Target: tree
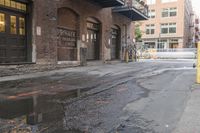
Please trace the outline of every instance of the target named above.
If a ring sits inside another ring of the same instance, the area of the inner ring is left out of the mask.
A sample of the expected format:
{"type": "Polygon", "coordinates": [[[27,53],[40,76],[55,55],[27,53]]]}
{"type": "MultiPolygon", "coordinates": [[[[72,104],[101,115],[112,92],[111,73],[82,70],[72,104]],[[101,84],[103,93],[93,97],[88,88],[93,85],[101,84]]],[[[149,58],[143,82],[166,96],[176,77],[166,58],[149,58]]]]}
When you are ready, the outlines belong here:
{"type": "Polygon", "coordinates": [[[140,29],[140,25],[136,25],[135,28],[135,36],[136,42],[141,41],[142,35],[142,31],[140,29]]]}

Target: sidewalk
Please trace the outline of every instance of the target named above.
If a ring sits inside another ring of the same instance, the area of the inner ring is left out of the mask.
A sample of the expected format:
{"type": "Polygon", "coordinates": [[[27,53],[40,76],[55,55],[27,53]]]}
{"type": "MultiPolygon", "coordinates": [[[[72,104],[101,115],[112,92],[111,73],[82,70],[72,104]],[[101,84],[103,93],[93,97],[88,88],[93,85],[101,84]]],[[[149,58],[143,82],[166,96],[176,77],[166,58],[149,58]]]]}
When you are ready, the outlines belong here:
{"type": "Polygon", "coordinates": [[[88,62],[86,66],[75,65],[71,64],[72,65],[66,64],[45,64],[47,65],[41,64],[33,64],[15,65],[4,65],[0,66],[0,83],[2,80],[3,82],[5,78],[9,77],[13,77],[14,78],[10,80],[15,80],[14,76],[18,78],[16,79],[20,79],[20,76],[23,80],[25,77],[28,78],[34,78],[44,76],[49,76],[49,74],[51,75],[57,72],[63,72],[65,69],[67,73],[68,72],[71,70],[86,70],[99,67],[111,65],[114,65],[127,64],[123,62],[118,60],[113,60],[115,61],[110,61],[105,63],[101,61],[92,61],[88,62]],[[30,75],[31,76],[26,76],[28,75],[30,75]]]}
{"type": "Polygon", "coordinates": [[[177,127],[174,131],[173,133],[200,133],[200,85],[195,84],[191,89],[191,97],[187,104],[185,109],[179,122],[177,125],[177,127]]]}
{"type": "Polygon", "coordinates": [[[20,75],[28,74],[33,73],[40,72],[44,72],[56,70],[67,68],[76,67],[76,66],[71,65],[71,66],[63,64],[59,65],[55,64],[55,65],[53,64],[49,64],[45,65],[41,64],[26,64],[24,65],[7,65],[3,66],[5,65],[0,66],[0,78],[3,77],[7,76],[20,75]]]}

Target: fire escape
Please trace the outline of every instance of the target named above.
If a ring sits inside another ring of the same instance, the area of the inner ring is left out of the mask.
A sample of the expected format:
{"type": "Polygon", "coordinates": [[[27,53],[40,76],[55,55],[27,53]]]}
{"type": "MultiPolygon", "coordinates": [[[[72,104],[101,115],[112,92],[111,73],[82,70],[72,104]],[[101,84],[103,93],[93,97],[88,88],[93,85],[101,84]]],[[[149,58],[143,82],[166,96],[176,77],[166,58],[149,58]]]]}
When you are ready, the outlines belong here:
{"type": "Polygon", "coordinates": [[[125,16],[133,21],[148,20],[149,16],[148,18],[148,6],[141,0],[91,0],[95,3],[103,7],[103,8],[112,7],[112,11],[115,13],[118,13],[125,16]]]}

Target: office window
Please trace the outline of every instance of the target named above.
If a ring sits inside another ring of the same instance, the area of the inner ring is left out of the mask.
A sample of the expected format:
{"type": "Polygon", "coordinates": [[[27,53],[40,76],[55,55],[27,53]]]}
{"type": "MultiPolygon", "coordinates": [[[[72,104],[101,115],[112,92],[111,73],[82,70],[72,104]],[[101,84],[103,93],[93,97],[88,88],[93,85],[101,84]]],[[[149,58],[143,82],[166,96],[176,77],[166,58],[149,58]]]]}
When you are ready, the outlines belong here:
{"type": "Polygon", "coordinates": [[[151,18],[155,18],[156,13],[155,10],[149,10],[149,17],[151,18]]]}
{"type": "Polygon", "coordinates": [[[146,33],[147,35],[154,34],[155,34],[155,25],[153,24],[150,24],[146,25],[146,33]]]}
{"type": "Polygon", "coordinates": [[[169,15],[170,17],[178,15],[177,14],[177,8],[170,8],[169,13],[169,15]]]}
{"type": "Polygon", "coordinates": [[[169,33],[176,33],[176,23],[169,23],[169,33]]]}
{"type": "Polygon", "coordinates": [[[166,24],[161,24],[161,34],[166,34],[171,33],[169,34],[176,33],[176,23],[164,23],[166,24]]]}
{"type": "Polygon", "coordinates": [[[166,8],[162,9],[162,17],[172,17],[177,16],[177,8],[166,8]]]}
{"type": "Polygon", "coordinates": [[[162,9],[162,17],[168,17],[169,11],[168,9],[162,9]]]}
{"type": "Polygon", "coordinates": [[[161,0],[162,3],[167,3],[172,2],[176,2],[178,0],[161,0]]]}
{"type": "Polygon", "coordinates": [[[161,24],[161,34],[167,34],[168,32],[168,24],[161,24]]]}
{"type": "Polygon", "coordinates": [[[147,0],[147,5],[151,5],[156,3],[156,0],[147,0]]]}

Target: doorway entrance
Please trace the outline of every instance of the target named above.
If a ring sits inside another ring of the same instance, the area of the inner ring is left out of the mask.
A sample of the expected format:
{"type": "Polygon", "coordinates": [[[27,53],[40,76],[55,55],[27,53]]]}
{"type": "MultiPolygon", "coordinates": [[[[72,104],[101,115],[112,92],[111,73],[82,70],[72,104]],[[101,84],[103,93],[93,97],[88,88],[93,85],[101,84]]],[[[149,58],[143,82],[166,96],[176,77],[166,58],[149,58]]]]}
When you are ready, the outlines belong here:
{"type": "Polygon", "coordinates": [[[100,23],[96,20],[92,18],[88,18],[90,19],[87,19],[87,41],[86,39],[87,43],[87,60],[99,60],[100,52],[100,44],[99,40],[100,36],[99,38],[100,34],[100,23]]]}
{"type": "Polygon", "coordinates": [[[111,42],[112,40],[111,47],[111,60],[119,59],[120,45],[120,31],[118,27],[117,26],[113,26],[112,29],[112,38],[111,42]]]}
{"type": "Polygon", "coordinates": [[[60,61],[77,61],[77,42],[78,36],[79,20],[79,16],[76,12],[71,9],[63,7],[58,9],[58,20],[57,18],[58,24],[57,28],[58,30],[58,37],[57,54],[57,60],[60,61]]]}
{"type": "Polygon", "coordinates": [[[13,1],[10,3],[0,3],[0,49],[0,63],[13,63],[26,62],[27,60],[27,41],[26,20],[27,22],[26,15],[26,4],[18,2],[13,1]]]}

